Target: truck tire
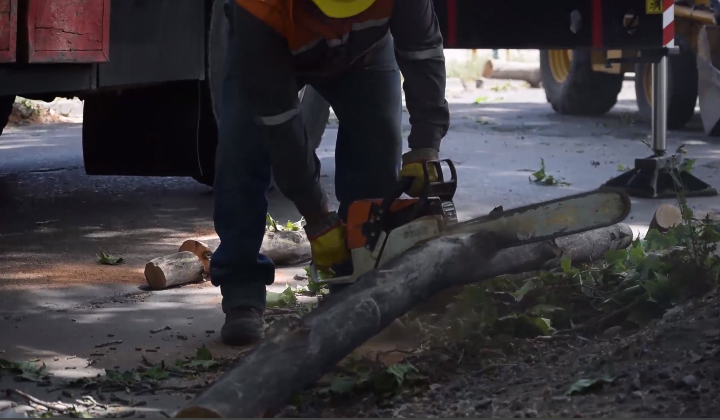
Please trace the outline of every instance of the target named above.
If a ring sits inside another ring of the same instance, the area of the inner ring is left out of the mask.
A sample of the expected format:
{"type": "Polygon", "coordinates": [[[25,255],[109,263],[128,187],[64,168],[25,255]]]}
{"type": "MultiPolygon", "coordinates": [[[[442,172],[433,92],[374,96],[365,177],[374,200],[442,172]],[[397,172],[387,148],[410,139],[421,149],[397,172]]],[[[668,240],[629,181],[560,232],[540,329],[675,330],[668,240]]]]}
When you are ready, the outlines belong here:
{"type": "Polygon", "coordinates": [[[611,74],[592,71],[591,52],[587,50],[540,50],[540,63],[542,84],[548,100],[555,111],[561,114],[572,115],[590,116],[606,114],[616,103],[618,95],[622,87],[624,74],[611,74]]]}
{"type": "Polygon", "coordinates": [[[7,124],[12,111],[14,102],[15,100],[15,96],[2,96],[0,99],[0,133],[1,135],[7,124]]]}
{"type": "MultiPolygon", "coordinates": [[[[224,0],[214,0],[210,9],[207,42],[207,55],[206,59],[207,73],[206,88],[209,98],[205,106],[205,112],[212,112],[216,123],[219,121],[222,90],[222,84],[225,60],[227,33],[228,29],[224,12],[224,0]]],[[[329,116],[329,105],[322,96],[308,85],[299,92],[300,104],[310,143],[316,150],[320,143],[326,127],[329,116]]],[[[212,135],[207,131],[204,136],[199,136],[197,150],[200,172],[193,177],[196,181],[209,186],[213,186],[215,170],[215,151],[217,147],[217,134],[212,135]]]]}
{"type": "MultiPolygon", "coordinates": [[[[676,43],[680,48],[680,54],[668,55],[668,78],[667,129],[683,129],[692,118],[694,114],[698,96],[698,74],[696,57],[685,40],[676,35],[676,43]]],[[[647,63],[637,63],[635,70],[635,86],[637,106],[641,117],[647,121],[652,121],[652,65],[647,63]]]]}

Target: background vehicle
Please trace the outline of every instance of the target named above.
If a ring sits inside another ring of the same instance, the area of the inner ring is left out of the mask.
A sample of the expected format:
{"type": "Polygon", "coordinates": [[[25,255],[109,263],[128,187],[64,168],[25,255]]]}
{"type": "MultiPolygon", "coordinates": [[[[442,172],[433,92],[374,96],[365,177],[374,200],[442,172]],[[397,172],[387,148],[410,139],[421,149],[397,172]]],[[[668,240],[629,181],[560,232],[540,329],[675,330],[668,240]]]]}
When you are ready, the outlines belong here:
{"type": "MultiPolygon", "coordinates": [[[[84,100],[83,147],[85,170],[90,175],[190,176],[210,186],[213,179],[226,27],[223,12],[224,0],[0,0],[0,126],[4,126],[16,95],[39,100],[77,96],[84,100]]],[[[555,0],[551,2],[536,2],[524,0],[483,1],[479,0],[433,0],[447,48],[561,49],[574,51],[568,76],[554,84],[546,83],[549,101],[562,113],[600,113],[608,110],[612,95],[591,87],[593,81],[603,86],[621,78],[620,74],[590,72],[588,57],[597,57],[592,62],[603,63],[602,55],[591,54],[589,49],[630,51],[657,50],[662,47],[662,15],[645,13],[646,3],[659,0],[555,0]],[[586,110],[580,102],[567,97],[592,95],[604,98],[603,105],[586,110]],[[575,84],[570,94],[556,95],[552,89],[575,84]],[[627,21],[628,16],[639,18],[639,22],[627,21]]],[[[327,120],[327,104],[311,88],[300,93],[311,142],[318,145],[327,120]]]]}
{"type": "MultiPolygon", "coordinates": [[[[96,175],[190,176],[209,186],[213,181],[217,126],[226,31],[223,9],[224,0],[0,0],[0,129],[6,125],[16,95],[39,100],[51,100],[58,96],[84,99],[83,152],[86,173],[96,175]]],[[[322,118],[312,101],[325,102],[311,89],[300,93],[305,115],[317,117],[307,122],[315,145],[319,143],[327,118],[317,127],[322,118]]]]}
{"type": "MultiPolygon", "coordinates": [[[[574,50],[540,50],[542,80],[548,101],[556,112],[573,115],[598,115],[606,113],[615,105],[626,72],[634,72],[637,103],[640,114],[649,120],[652,112],[651,65],[643,62],[637,63],[627,59],[639,57],[638,51],[631,49],[615,49],[602,51],[574,50]],[[609,59],[616,59],[615,63],[607,65],[609,59]]],[[[705,86],[701,91],[700,111],[707,135],[720,135],[718,124],[720,117],[720,98],[718,94],[718,82],[713,80],[714,69],[720,57],[720,49],[716,48],[718,44],[717,26],[720,3],[716,0],[686,0],[673,2],[674,43],[678,50],[676,54],[669,55],[668,106],[667,126],[670,130],[684,127],[692,118],[698,101],[699,85],[705,86]]],[[[625,19],[628,30],[639,23],[637,16],[628,15],[625,19]]],[[[669,8],[662,11],[668,13],[669,8]]]]}

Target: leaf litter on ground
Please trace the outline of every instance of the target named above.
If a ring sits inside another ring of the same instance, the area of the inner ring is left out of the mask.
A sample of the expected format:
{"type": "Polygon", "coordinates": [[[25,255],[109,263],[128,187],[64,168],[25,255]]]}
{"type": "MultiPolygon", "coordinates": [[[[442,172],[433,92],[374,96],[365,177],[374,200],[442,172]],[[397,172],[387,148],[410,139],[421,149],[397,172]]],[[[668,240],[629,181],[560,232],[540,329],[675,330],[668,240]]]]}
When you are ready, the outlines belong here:
{"type": "Polygon", "coordinates": [[[8,371],[13,374],[16,381],[23,381],[38,382],[46,380],[51,376],[47,369],[46,365],[43,362],[40,366],[36,361],[18,362],[11,362],[0,358],[0,370],[8,371]]]}
{"type": "Polygon", "coordinates": [[[564,180],[560,180],[551,175],[547,175],[545,163],[543,158],[541,158],[541,168],[531,174],[531,177],[529,177],[529,181],[536,184],[540,185],[551,186],[567,186],[572,185],[564,180]]]}
{"type": "Polygon", "coordinates": [[[98,263],[104,265],[118,265],[124,263],[124,259],[120,257],[115,257],[107,254],[102,251],[100,251],[97,255],[98,259],[98,263]]]}

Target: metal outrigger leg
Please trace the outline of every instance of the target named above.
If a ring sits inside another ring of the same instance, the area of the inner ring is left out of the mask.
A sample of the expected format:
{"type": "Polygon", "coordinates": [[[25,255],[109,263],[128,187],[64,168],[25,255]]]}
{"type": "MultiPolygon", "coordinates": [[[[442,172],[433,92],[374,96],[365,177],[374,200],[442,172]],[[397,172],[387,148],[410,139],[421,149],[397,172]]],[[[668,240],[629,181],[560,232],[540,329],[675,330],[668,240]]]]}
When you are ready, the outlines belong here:
{"type": "Polygon", "coordinates": [[[647,158],[636,159],[634,168],[606,182],[603,186],[622,189],[632,196],[646,198],[665,198],[677,196],[674,175],[680,181],[686,197],[701,196],[713,196],[719,193],[708,184],[681,168],[681,164],[685,157],[674,155],[667,155],[667,133],[668,71],[668,55],[663,55],[659,62],[652,64],[652,143],[654,155],[647,158]]]}

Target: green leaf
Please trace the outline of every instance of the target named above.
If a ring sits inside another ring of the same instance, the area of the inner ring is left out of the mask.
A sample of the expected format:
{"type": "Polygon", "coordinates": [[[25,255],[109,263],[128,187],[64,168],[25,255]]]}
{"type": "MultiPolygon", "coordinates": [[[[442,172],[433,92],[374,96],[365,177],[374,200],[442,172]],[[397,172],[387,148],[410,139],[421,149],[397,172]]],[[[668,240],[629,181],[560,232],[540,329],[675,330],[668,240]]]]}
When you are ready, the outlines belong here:
{"type": "Polygon", "coordinates": [[[678,240],[675,235],[671,234],[672,230],[666,234],[662,234],[655,229],[650,229],[647,233],[645,237],[645,246],[647,250],[662,250],[670,248],[678,245],[678,240]]]}
{"type": "Polygon", "coordinates": [[[346,394],[351,392],[356,385],[357,379],[349,376],[340,375],[333,378],[330,384],[329,390],[337,394],[346,394]]]}
{"type": "Polygon", "coordinates": [[[418,376],[418,370],[411,364],[406,362],[393,365],[382,371],[371,374],[371,381],[375,392],[382,394],[391,393],[403,385],[407,380],[411,379],[412,375],[418,376]]]}
{"type": "Polygon", "coordinates": [[[488,101],[490,99],[487,97],[479,97],[475,99],[475,103],[478,104],[483,103],[488,101]]]}
{"type": "Polygon", "coordinates": [[[11,362],[6,360],[0,359],[0,369],[7,370],[16,375],[14,379],[22,381],[38,382],[44,380],[51,376],[48,372],[45,363],[39,366],[33,362],[11,362]]]}
{"type": "Polygon", "coordinates": [[[280,230],[276,221],[272,217],[268,212],[266,215],[266,222],[268,225],[268,230],[271,230],[276,232],[280,231],[280,230]]]}
{"type": "Polygon", "coordinates": [[[495,325],[495,332],[501,334],[506,334],[520,338],[532,338],[543,335],[544,336],[550,334],[550,321],[544,318],[537,317],[533,317],[523,314],[511,314],[498,319],[495,325]]]}
{"type": "Polygon", "coordinates": [[[645,258],[646,254],[641,242],[637,240],[632,243],[630,248],[629,255],[628,254],[630,260],[633,264],[637,264],[645,258]]]}
{"type": "Polygon", "coordinates": [[[532,175],[535,179],[536,183],[538,181],[542,181],[546,176],[545,165],[544,160],[545,159],[541,158],[541,169],[533,173],[532,174],[532,175]]]}
{"type": "Polygon", "coordinates": [[[164,370],[161,366],[155,366],[151,368],[142,373],[142,376],[148,379],[157,381],[162,380],[169,378],[169,373],[164,370]]]}
{"type": "Polygon", "coordinates": [[[600,387],[606,383],[612,383],[614,380],[614,378],[608,375],[606,375],[600,378],[590,379],[581,379],[572,384],[567,392],[567,395],[583,394],[592,390],[596,389],[600,387]]]}
{"type": "Polygon", "coordinates": [[[661,273],[657,272],[655,274],[656,280],[647,280],[642,283],[643,287],[652,299],[661,304],[670,304],[674,302],[676,296],[672,285],[667,276],[661,273]]]}
{"type": "Polygon", "coordinates": [[[266,292],[266,307],[285,307],[290,306],[297,303],[297,298],[294,291],[288,286],[282,293],[270,292],[266,292]]]}
{"type": "Polygon", "coordinates": [[[528,280],[522,287],[515,292],[510,294],[518,301],[518,302],[522,300],[525,295],[536,288],[536,283],[532,280],[528,280]]]}
{"type": "Polygon", "coordinates": [[[690,173],[692,170],[696,161],[696,159],[686,159],[679,165],[678,166],[678,170],[681,172],[685,172],[690,173]]]}
{"type": "Polygon", "coordinates": [[[561,268],[564,273],[568,275],[574,275],[578,273],[580,271],[575,268],[572,267],[572,262],[570,258],[565,258],[561,259],[561,268]]]}
{"type": "Polygon", "coordinates": [[[628,256],[628,251],[624,249],[611,249],[605,252],[604,257],[607,263],[611,265],[621,265],[627,260],[628,256]]]}
{"type": "Polygon", "coordinates": [[[121,258],[117,258],[100,251],[97,255],[98,259],[98,263],[105,265],[118,265],[123,263],[125,259],[121,258]]]}
{"type": "Polygon", "coordinates": [[[199,348],[198,348],[196,352],[196,354],[194,358],[195,361],[212,361],[213,359],[212,353],[210,351],[207,347],[203,346],[199,348]]]}
{"type": "Polygon", "coordinates": [[[551,323],[550,319],[538,317],[533,317],[535,318],[531,318],[535,324],[540,330],[542,333],[542,335],[546,336],[550,334],[551,328],[551,323]]]}
{"type": "Polygon", "coordinates": [[[624,172],[629,170],[630,168],[624,165],[620,164],[618,164],[617,167],[617,171],[620,172],[624,172]]]}

